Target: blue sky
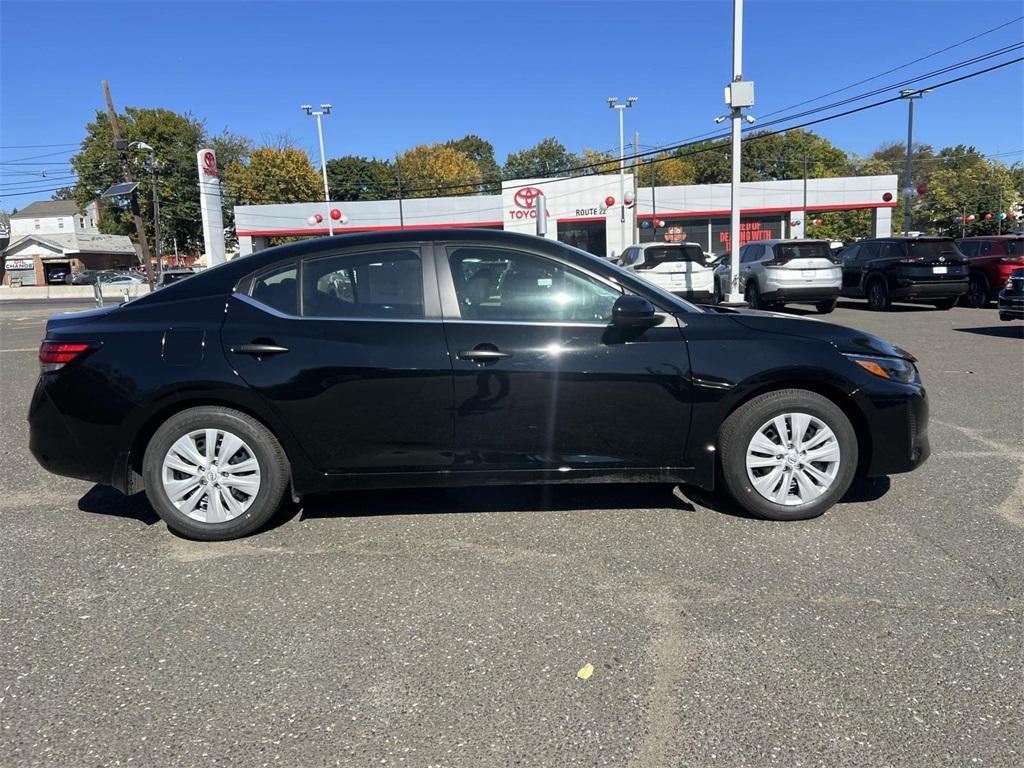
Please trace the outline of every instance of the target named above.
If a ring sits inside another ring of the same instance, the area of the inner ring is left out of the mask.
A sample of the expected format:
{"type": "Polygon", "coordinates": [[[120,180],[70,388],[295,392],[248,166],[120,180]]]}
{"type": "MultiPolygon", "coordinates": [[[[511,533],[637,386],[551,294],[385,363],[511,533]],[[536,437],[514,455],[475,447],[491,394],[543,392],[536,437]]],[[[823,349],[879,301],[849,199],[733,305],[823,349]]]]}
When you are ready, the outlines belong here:
{"type": "MultiPolygon", "coordinates": [[[[79,142],[84,125],[103,104],[100,80],[109,79],[116,105],[162,107],[194,113],[215,132],[225,127],[256,139],[287,133],[316,158],[316,125],[298,109],[300,103],[332,102],[336,111],[325,122],[328,156],[351,153],[389,157],[411,145],[477,134],[493,142],[498,158],[553,134],[572,150],[617,146],[617,124],[604,99],[637,95],[640,103],[627,114],[627,134],[637,128],[645,145],[663,145],[715,130],[713,118],[723,112],[722,88],[731,75],[731,2],[587,2],[418,2],[412,3],[186,2],[0,2],[0,164],[0,190],[21,192],[55,186],[30,172],[59,173],[74,147],[28,148],[22,146],[79,142]],[[50,152],[63,152],[48,158],[22,158],[50,152]],[[11,162],[54,163],[50,166],[15,165],[11,162]]],[[[1021,2],[827,1],[747,0],[744,73],[758,87],[754,115],[766,114],[877,74],[1023,15],[1021,2]]],[[[937,146],[964,142],[1010,162],[1024,159],[1024,66],[1020,64],[934,92],[916,105],[915,139],[937,146]]],[[[905,140],[906,107],[896,103],[814,127],[844,149],[866,154],[883,142],[905,140]]],[[[830,101],[921,74],[1024,39],[1024,25],[1019,21],[996,32],[838,95],[830,101]]],[[[0,208],[18,207],[50,193],[0,194],[0,208]]],[[[927,81],[937,81],[988,66],[987,62],[927,81]]]]}

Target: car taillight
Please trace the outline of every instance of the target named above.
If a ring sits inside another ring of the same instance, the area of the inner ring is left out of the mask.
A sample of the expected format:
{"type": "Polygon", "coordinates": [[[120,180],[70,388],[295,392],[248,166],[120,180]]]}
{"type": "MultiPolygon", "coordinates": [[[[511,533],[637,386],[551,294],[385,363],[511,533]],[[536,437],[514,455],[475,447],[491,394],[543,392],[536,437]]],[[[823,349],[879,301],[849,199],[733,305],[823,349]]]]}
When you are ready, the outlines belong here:
{"type": "Polygon", "coordinates": [[[905,257],[898,259],[898,264],[915,264],[920,263],[924,261],[924,257],[905,257]]]}
{"type": "Polygon", "coordinates": [[[40,368],[44,372],[50,372],[58,370],[88,350],[92,344],[80,342],[68,342],[43,340],[39,353],[40,368]]]}
{"type": "Polygon", "coordinates": [[[1024,256],[1008,256],[1000,258],[1000,262],[1004,263],[1015,264],[1024,264],[1024,256]]]}

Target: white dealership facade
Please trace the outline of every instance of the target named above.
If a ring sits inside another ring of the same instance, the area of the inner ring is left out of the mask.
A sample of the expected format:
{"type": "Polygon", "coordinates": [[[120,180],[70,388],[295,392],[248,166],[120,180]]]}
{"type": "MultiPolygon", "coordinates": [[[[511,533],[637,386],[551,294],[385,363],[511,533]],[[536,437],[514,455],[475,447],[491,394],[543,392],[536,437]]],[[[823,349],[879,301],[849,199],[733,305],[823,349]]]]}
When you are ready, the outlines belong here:
{"type": "MultiPolygon", "coordinates": [[[[504,181],[501,194],[372,201],[298,203],[234,207],[235,224],[242,256],[268,246],[271,238],[287,236],[320,236],[328,234],[328,217],[336,234],[403,229],[471,227],[536,233],[537,193],[543,193],[548,217],[547,236],[603,256],[612,257],[634,242],[634,216],[641,242],[660,240],[696,242],[707,252],[721,254],[729,249],[730,184],[640,187],[632,204],[622,205],[619,175],[593,175],[580,177],[504,181]]],[[[891,214],[897,198],[896,175],[884,175],[784,181],[743,183],[741,191],[741,241],[785,237],[803,237],[805,223],[839,211],[863,209],[871,212],[874,236],[891,235],[891,214]]],[[[625,188],[632,191],[633,178],[627,174],[625,188]]]]}

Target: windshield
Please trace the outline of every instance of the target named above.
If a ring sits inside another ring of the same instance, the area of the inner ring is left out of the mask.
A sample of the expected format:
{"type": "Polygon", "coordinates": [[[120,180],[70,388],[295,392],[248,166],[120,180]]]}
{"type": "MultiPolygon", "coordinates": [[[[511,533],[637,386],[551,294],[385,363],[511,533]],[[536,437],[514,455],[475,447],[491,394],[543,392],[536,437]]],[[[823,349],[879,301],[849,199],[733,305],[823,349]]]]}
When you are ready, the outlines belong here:
{"type": "Polygon", "coordinates": [[[646,263],[655,264],[670,262],[693,262],[706,265],[708,262],[703,251],[699,245],[693,244],[668,244],[648,247],[644,250],[644,259],[646,263]]]}
{"type": "Polygon", "coordinates": [[[775,253],[777,258],[781,258],[787,260],[801,258],[820,258],[831,259],[832,255],[832,251],[828,243],[821,241],[809,241],[797,243],[784,243],[775,245],[775,253]]]}
{"type": "Polygon", "coordinates": [[[936,258],[942,256],[951,256],[962,259],[964,257],[957,248],[952,240],[913,240],[908,242],[908,249],[911,256],[917,258],[936,258]]]}

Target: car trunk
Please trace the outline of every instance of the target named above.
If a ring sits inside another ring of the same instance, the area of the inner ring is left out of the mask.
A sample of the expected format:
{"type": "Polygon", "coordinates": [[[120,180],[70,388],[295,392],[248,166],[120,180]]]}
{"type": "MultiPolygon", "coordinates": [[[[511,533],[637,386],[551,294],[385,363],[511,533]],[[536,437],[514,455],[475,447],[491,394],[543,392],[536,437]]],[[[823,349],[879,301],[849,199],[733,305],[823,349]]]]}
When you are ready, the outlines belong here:
{"type": "Polygon", "coordinates": [[[646,247],[643,253],[643,261],[636,265],[637,272],[640,276],[647,277],[672,290],[684,290],[711,291],[713,284],[713,272],[708,259],[697,244],[666,244],[646,247]]]}
{"type": "Polygon", "coordinates": [[[773,247],[773,258],[765,264],[769,280],[802,285],[814,285],[834,282],[840,279],[839,264],[828,243],[824,242],[807,241],[798,243],[781,243],[773,247]]]}
{"type": "Polygon", "coordinates": [[[931,240],[919,239],[908,242],[906,256],[900,259],[897,265],[898,277],[917,282],[939,283],[964,280],[967,275],[966,258],[956,247],[952,240],[935,239],[931,240]]]}

